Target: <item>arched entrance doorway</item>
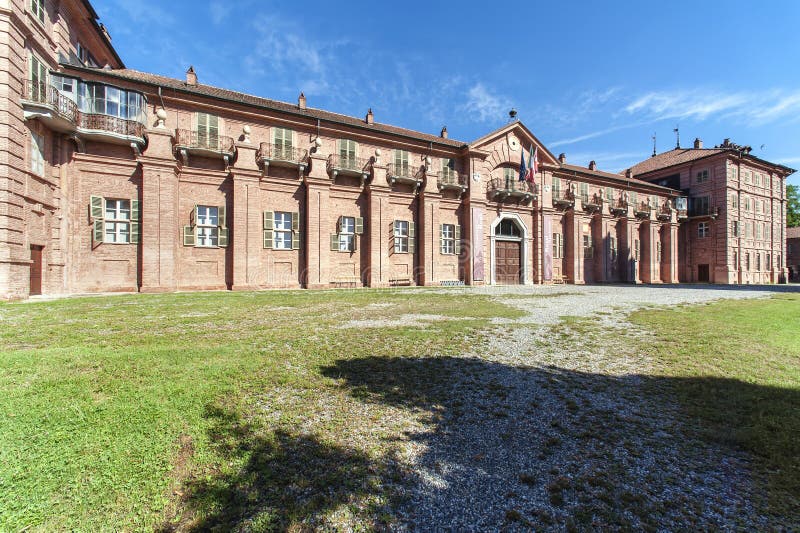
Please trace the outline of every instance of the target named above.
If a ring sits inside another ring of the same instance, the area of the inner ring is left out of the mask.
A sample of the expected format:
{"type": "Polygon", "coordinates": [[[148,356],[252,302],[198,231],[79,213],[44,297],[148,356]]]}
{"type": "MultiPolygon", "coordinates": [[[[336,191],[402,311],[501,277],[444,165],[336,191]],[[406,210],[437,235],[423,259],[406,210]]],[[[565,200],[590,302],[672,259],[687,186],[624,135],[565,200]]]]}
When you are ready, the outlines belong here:
{"type": "Polygon", "coordinates": [[[516,285],[524,283],[525,279],[525,241],[526,229],[517,216],[500,217],[493,225],[491,234],[492,248],[493,284],[516,285]]]}

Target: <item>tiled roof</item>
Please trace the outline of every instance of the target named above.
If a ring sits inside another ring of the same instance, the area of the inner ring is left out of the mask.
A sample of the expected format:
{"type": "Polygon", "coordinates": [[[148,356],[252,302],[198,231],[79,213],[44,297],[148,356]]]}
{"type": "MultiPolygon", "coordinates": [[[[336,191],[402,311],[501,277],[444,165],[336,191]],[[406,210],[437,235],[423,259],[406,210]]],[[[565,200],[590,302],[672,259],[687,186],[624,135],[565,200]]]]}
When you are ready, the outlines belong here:
{"type": "Polygon", "coordinates": [[[312,118],[340,123],[377,132],[404,136],[427,142],[458,148],[464,147],[467,143],[460,141],[379,123],[367,124],[364,119],[312,108],[300,109],[298,105],[269,99],[203,84],[190,85],[181,80],[129,69],[88,69],[71,65],[64,65],[65,67],[110,77],[173,89],[193,94],[226,100],[312,118]]]}
{"type": "Polygon", "coordinates": [[[800,238],[800,227],[788,227],[786,233],[787,240],[789,238],[800,238]]]}
{"type": "MultiPolygon", "coordinates": [[[[634,176],[644,174],[664,168],[704,158],[728,151],[727,149],[712,148],[708,149],[674,149],[670,151],[662,153],[643,161],[631,167],[634,176]]],[[[625,170],[621,174],[625,174],[625,170]]]]}
{"type": "Polygon", "coordinates": [[[584,174],[595,176],[620,182],[630,183],[635,185],[646,186],[649,188],[654,188],[661,189],[674,193],[678,192],[673,189],[656,185],[650,182],[634,178],[630,179],[623,175],[596,170],[592,170],[588,168],[575,165],[562,164],[559,169],[564,170],[578,172],[584,174]]]}

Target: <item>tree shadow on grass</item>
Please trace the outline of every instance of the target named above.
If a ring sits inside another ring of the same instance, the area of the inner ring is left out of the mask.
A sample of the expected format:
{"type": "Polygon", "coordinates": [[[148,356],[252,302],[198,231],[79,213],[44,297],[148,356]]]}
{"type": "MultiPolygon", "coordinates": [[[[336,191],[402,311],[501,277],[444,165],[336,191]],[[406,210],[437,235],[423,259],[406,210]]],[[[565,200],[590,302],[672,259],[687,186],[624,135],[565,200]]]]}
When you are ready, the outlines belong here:
{"type": "Polygon", "coordinates": [[[375,358],[343,359],[322,370],[323,375],[340,380],[356,399],[427,411],[432,415],[433,428],[413,436],[425,449],[414,467],[412,496],[397,511],[400,523],[414,529],[525,529],[534,526],[600,529],[726,528],[733,527],[765,529],[797,526],[800,514],[791,504],[798,498],[798,444],[793,441],[800,426],[800,393],[794,390],[757,386],[735,380],[707,378],[687,379],[638,375],[613,376],[547,367],[516,367],[475,358],[375,358]],[[766,450],[751,434],[785,442],[772,458],[753,458],[748,442],[766,450]],[[780,500],[776,513],[767,513],[765,497],[780,500]],[[774,427],[776,410],[786,411],[784,428],[774,427]]]}
{"type": "Polygon", "coordinates": [[[365,497],[379,492],[380,476],[376,475],[375,465],[366,455],[350,448],[323,442],[313,435],[300,435],[282,431],[272,432],[245,420],[235,410],[217,406],[208,406],[204,415],[212,423],[208,433],[215,452],[229,465],[243,465],[230,472],[217,470],[206,476],[184,480],[180,518],[167,521],[160,531],[304,531],[320,528],[323,515],[343,504],[363,505],[365,497]]]}
{"type": "Polygon", "coordinates": [[[330,523],[330,513],[344,506],[370,518],[359,523],[368,529],[451,530],[489,531],[540,528],[591,530],[742,529],[767,530],[795,528],[800,515],[790,504],[797,499],[797,445],[790,440],[800,417],[800,395],[797,391],[756,386],[731,379],[682,379],[636,375],[613,376],[546,366],[515,366],[474,358],[402,358],[376,356],[341,360],[320,370],[323,375],[340,383],[358,402],[402,408],[425,419],[425,429],[407,436],[418,452],[413,464],[402,464],[391,451],[376,460],[346,445],[322,442],[318,437],[256,426],[232,410],[217,406],[207,408],[210,441],[224,461],[241,466],[186,481],[183,520],[170,522],[164,530],[271,531],[348,528],[350,522],[330,523]],[[790,460],[782,473],[784,514],[766,514],[761,501],[766,476],[743,444],[751,441],[740,431],[762,431],[776,439],[788,439],[790,460]],[[787,411],[784,427],[764,427],[774,421],[773,404],[787,411]],[[397,483],[405,486],[404,499],[392,499],[397,483]],[[754,411],[748,398],[763,402],[754,411]],[[680,407],[674,399],[679,396],[685,401],[680,407]],[[686,401],[696,404],[687,410],[686,401]]]}

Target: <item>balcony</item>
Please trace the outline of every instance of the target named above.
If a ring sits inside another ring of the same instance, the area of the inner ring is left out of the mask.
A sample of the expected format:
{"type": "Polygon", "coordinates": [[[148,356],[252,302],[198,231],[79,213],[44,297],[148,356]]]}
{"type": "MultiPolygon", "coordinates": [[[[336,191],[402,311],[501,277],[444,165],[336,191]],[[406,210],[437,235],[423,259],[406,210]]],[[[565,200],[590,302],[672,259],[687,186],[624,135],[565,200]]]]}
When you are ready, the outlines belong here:
{"type": "Polygon", "coordinates": [[[272,143],[262,142],[259,150],[256,156],[258,164],[260,165],[265,173],[270,165],[281,167],[297,168],[300,176],[302,175],[308,165],[308,150],[278,145],[272,143]]]}
{"type": "Polygon", "coordinates": [[[437,185],[439,191],[448,190],[457,190],[461,195],[468,189],[468,180],[467,176],[450,169],[445,169],[439,174],[437,185]]]}
{"type": "Polygon", "coordinates": [[[193,155],[212,158],[221,158],[229,165],[234,155],[234,141],[232,137],[208,134],[192,130],[177,129],[174,144],[174,152],[181,156],[184,164],[188,166],[188,156],[193,155]]]}
{"type": "Polygon", "coordinates": [[[575,198],[574,194],[570,190],[552,189],[552,206],[555,208],[571,209],[570,208],[574,207],[575,202],[575,198]]]}
{"type": "Polygon", "coordinates": [[[645,201],[637,203],[634,207],[634,216],[641,219],[649,219],[651,214],[652,209],[649,203],[645,201]]]}
{"type": "Polygon", "coordinates": [[[491,180],[489,184],[489,191],[493,200],[502,201],[509,198],[516,199],[523,202],[527,202],[536,197],[536,190],[534,185],[527,181],[523,181],[501,178],[498,177],[491,180]]]}
{"type": "Polygon", "coordinates": [[[327,171],[334,181],[338,175],[358,177],[361,181],[362,187],[369,177],[371,171],[370,166],[371,160],[357,157],[343,157],[338,154],[330,154],[326,165],[327,171]]]}
{"type": "Polygon", "coordinates": [[[700,206],[694,206],[688,210],[688,218],[697,218],[699,219],[706,218],[714,219],[718,217],[719,213],[719,209],[716,207],[711,207],[707,205],[702,205],[700,206]]]}
{"type": "Polygon", "coordinates": [[[673,209],[672,205],[669,201],[665,201],[660,207],[656,209],[657,213],[656,215],[659,220],[664,221],[670,221],[672,218],[672,214],[675,210],[673,209]]]}
{"type": "Polygon", "coordinates": [[[100,113],[88,113],[80,111],[77,104],[62,94],[54,87],[41,83],[35,83],[28,80],[24,86],[22,100],[25,119],[39,119],[50,129],[67,134],[74,134],[77,141],[91,140],[121,144],[134,143],[140,147],[145,144],[145,125],[138,120],[129,120],[114,116],[100,113]]]}
{"type": "Polygon", "coordinates": [[[623,216],[627,214],[628,210],[628,202],[620,197],[619,199],[610,201],[609,204],[609,213],[614,216],[623,216]]]}
{"type": "Polygon", "coordinates": [[[602,196],[598,194],[595,194],[591,196],[586,195],[581,198],[583,210],[589,212],[599,212],[602,208],[603,200],[602,196]]]}
{"type": "Polygon", "coordinates": [[[402,164],[387,164],[387,180],[390,185],[401,184],[407,184],[412,185],[415,189],[421,185],[423,181],[425,170],[421,165],[416,165],[406,163],[402,164]]]}

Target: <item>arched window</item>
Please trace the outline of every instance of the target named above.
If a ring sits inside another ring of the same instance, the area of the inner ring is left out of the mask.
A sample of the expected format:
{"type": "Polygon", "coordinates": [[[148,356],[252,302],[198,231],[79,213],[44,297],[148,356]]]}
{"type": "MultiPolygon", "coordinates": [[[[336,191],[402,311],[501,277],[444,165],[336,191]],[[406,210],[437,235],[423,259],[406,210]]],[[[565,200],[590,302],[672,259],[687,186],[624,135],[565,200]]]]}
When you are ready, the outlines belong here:
{"type": "Polygon", "coordinates": [[[506,237],[521,238],[521,232],[519,227],[513,220],[509,219],[502,220],[497,228],[496,233],[497,236],[506,237]]]}

